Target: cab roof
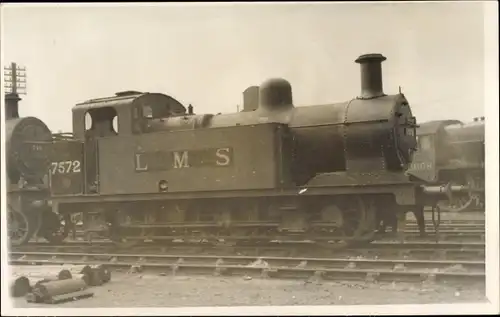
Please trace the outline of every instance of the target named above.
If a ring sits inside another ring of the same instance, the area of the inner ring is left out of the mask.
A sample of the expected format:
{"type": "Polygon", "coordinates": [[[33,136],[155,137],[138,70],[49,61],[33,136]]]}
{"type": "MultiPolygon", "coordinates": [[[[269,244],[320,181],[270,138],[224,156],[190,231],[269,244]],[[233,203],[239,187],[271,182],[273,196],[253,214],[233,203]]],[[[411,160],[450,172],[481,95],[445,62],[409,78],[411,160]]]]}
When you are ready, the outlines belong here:
{"type": "Polygon", "coordinates": [[[425,122],[423,123],[419,123],[419,127],[417,129],[417,135],[425,135],[436,134],[440,129],[444,129],[444,127],[445,127],[452,124],[462,124],[462,122],[458,120],[434,120],[432,121],[425,122]]]}
{"type": "Polygon", "coordinates": [[[134,103],[140,100],[147,101],[147,99],[153,98],[157,101],[160,98],[165,100],[165,102],[174,113],[182,113],[186,112],[186,108],[178,101],[172,97],[164,94],[133,91],[129,90],[115,93],[115,96],[92,99],[76,104],[72,110],[77,112],[107,107],[112,107],[116,109],[123,107],[130,107],[134,103]]]}

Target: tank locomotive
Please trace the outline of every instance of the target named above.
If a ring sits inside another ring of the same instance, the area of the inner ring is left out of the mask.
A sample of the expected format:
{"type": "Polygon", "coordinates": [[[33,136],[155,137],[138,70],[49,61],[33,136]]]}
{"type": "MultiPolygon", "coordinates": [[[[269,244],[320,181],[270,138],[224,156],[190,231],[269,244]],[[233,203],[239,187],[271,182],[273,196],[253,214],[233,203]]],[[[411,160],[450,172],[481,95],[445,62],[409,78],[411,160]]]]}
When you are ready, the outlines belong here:
{"type": "Polygon", "coordinates": [[[40,119],[33,117],[19,117],[18,110],[18,103],[20,99],[17,94],[7,94],[5,98],[6,110],[5,130],[6,136],[6,164],[7,204],[8,236],[11,244],[16,245],[27,243],[33,236],[42,237],[53,243],[63,241],[67,234],[65,222],[70,215],[60,215],[53,212],[49,202],[50,195],[47,169],[49,162],[48,153],[52,140],[52,134],[48,127],[40,119]]]}
{"type": "Polygon", "coordinates": [[[83,230],[88,234],[105,235],[120,245],[129,246],[145,240],[166,242],[181,238],[236,243],[304,239],[328,244],[372,241],[379,220],[415,205],[415,187],[404,173],[411,161],[416,147],[416,122],[407,99],[402,93],[387,96],[383,91],[381,63],[387,58],[379,54],[366,54],[355,60],[361,66],[361,95],[345,102],[301,107],[295,107],[290,83],[283,79],[266,80],[260,87],[252,87],[244,93],[245,111],[227,114],[195,114],[175,99],[163,94],[126,91],[107,98],[94,99],[78,104],[73,109],[73,140],[54,142],[51,152],[50,185],[52,204],[55,213],[64,215],[83,213],[83,230]]]}
{"type": "Polygon", "coordinates": [[[484,209],[484,201],[485,179],[484,173],[485,151],[485,134],[484,117],[475,119],[468,124],[457,120],[446,120],[432,121],[421,124],[417,130],[418,150],[415,154],[414,159],[407,172],[414,177],[416,181],[425,184],[425,188],[434,189],[440,186],[446,194],[437,204],[441,210],[457,212],[476,209],[484,209]]]}

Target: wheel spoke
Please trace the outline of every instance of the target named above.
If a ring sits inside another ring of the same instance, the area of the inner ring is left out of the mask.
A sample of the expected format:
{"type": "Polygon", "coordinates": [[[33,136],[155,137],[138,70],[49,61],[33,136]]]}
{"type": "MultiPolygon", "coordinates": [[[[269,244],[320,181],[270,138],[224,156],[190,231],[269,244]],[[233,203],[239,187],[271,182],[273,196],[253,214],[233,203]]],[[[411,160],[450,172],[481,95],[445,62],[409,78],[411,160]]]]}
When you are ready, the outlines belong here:
{"type": "Polygon", "coordinates": [[[458,197],[454,199],[451,201],[447,201],[440,204],[440,208],[444,210],[454,212],[458,212],[463,211],[470,207],[473,201],[474,201],[474,198],[469,192],[466,196],[458,197]]]}
{"type": "Polygon", "coordinates": [[[28,223],[28,219],[25,214],[14,209],[8,206],[8,231],[10,243],[14,245],[19,245],[25,243],[30,237],[30,224],[28,223]]]}

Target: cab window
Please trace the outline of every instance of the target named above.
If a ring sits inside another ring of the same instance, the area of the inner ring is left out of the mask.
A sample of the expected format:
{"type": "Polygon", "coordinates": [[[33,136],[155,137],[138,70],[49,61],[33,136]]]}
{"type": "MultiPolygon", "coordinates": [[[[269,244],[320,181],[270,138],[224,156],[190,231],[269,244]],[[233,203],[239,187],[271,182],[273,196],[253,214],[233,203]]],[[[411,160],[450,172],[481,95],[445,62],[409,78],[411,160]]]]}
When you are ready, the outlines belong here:
{"type": "Polygon", "coordinates": [[[104,137],[117,135],[119,126],[118,120],[118,116],[116,110],[112,107],[103,107],[89,110],[85,116],[85,131],[86,135],[94,137],[104,137]]]}
{"type": "Polygon", "coordinates": [[[142,108],[143,117],[147,119],[151,119],[153,118],[153,114],[152,107],[148,105],[144,105],[142,108]]]}
{"type": "Polygon", "coordinates": [[[432,137],[430,136],[419,136],[417,139],[419,149],[423,151],[427,151],[432,149],[432,137]]]}
{"type": "Polygon", "coordinates": [[[155,119],[168,118],[170,115],[170,110],[168,105],[164,104],[157,104],[153,105],[144,105],[142,106],[142,110],[143,118],[148,119],[155,119]]]}

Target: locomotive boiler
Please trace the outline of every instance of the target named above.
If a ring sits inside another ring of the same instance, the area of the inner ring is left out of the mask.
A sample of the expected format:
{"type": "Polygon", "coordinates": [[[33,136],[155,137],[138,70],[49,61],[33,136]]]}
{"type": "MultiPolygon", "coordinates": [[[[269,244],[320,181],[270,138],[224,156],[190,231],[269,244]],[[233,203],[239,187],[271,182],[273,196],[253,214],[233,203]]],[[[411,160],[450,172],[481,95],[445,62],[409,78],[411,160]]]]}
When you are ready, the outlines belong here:
{"type": "Polygon", "coordinates": [[[447,194],[437,203],[440,208],[445,211],[461,211],[484,208],[484,197],[485,179],[484,172],[485,150],[484,144],[485,138],[484,118],[477,118],[472,122],[466,123],[456,120],[442,120],[423,123],[417,130],[418,144],[418,150],[410,167],[408,173],[424,184],[427,192],[443,191],[447,194]]]}
{"type": "Polygon", "coordinates": [[[15,94],[8,94],[5,99],[6,105],[6,116],[5,125],[7,182],[7,206],[8,234],[11,244],[16,245],[25,243],[35,235],[42,237],[51,242],[61,241],[65,238],[64,233],[61,229],[61,217],[53,212],[47,203],[49,196],[47,168],[49,164],[48,154],[47,150],[50,145],[52,138],[51,130],[40,119],[33,117],[18,117],[18,102],[20,98],[15,94]]]}
{"type": "Polygon", "coordinates": [[[89,234],[107,235],[118,244],[127,246],[144,240],[169,241],[181,238],[235,243],[305,239],[327,244],[372,241],[381,214],[392,215],[415,204],[415,187],[404,173],[410,163],[416,147],[416,122],[407,99],[402,93],[387,96],[383,91],[381,64],[386,58],[380,54],[366,54],[355,60],[361,67],[361,95],[345,102],[301,107],[295,107],[290,83],[283,79],[271,79],[245,92],[245,111],[228,114],[194,114],[173,98],[163,94],[126,91],[111,97],[89,100],[73,107],[73,141],[53,143],[50,178],[53,209],[60,214],[83,213],[83,228],[89,234]]]}

